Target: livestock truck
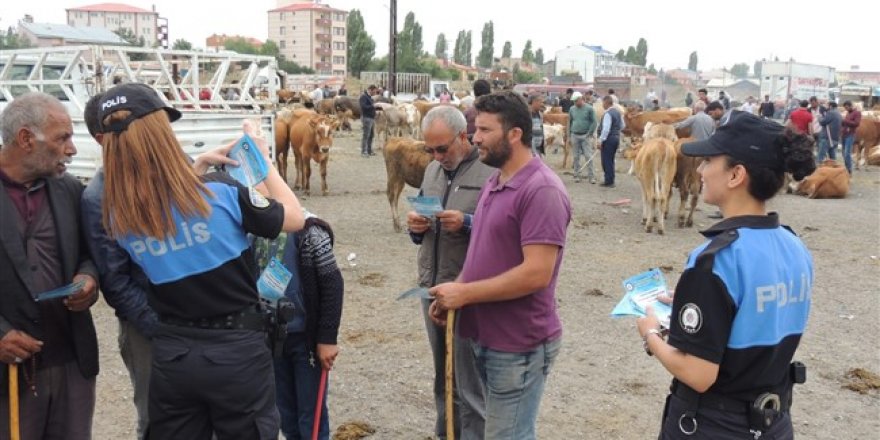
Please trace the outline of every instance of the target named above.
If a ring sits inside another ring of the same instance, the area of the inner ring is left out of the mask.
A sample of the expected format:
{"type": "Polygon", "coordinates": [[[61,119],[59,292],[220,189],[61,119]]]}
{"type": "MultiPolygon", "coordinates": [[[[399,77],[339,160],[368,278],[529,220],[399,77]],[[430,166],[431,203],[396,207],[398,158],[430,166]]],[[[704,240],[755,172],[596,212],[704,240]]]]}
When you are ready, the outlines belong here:
{"type": "Polygon", "coordinates": [[[785,62],[763,61],[761,69],[761,96],[769,95],[772,100],[785,100],[792,96],[799,100],[806,100],[813,96],[821,100],[829,99],[829,87],[835,80],[836,73],[833,67],[800,63],[789,61],[785,62]]]}
{"type": "Polygon", "coordinates": [[[101,163],[101,148],[88,133],[83,117],[83,108],[90,97],[107,90],[119,82],[138,82],[150,85],[167,104],[179,110],[184,115],[171,126],[185,152],[192,157],[241,137],[243,118],[250,118],[257,121],[274,154],[274,111],[280,82],[275,72],[278,62],[272,57],[232,53],[217,54],[189,51],[154,49],[134,47],[82,45],[6,50],[0,52],[0,111],[24,93],[38,91],[50,94],[59,99],[69,112],[74,126],[73,141],[78,151],[68,169],[71,174],[86,182],[92,177],[101,163]]]}
{"type": "MultiPolygon", "coordinates": [[[[451,95],[453,92],[449,82],[432,79],[431,74],[417,73],[398,72],[396,75],[396,93],[393,92],[400,101],[410,102],[420,97],[422,97],[430,101],[438,101],[440,95],[444,90],[448,90],[451,95]]],[[[370,85],[375,85],[387,89],[389,84],[388,77],[388,72],[361,72],[361,82],[364,88],[370,85]]]]}

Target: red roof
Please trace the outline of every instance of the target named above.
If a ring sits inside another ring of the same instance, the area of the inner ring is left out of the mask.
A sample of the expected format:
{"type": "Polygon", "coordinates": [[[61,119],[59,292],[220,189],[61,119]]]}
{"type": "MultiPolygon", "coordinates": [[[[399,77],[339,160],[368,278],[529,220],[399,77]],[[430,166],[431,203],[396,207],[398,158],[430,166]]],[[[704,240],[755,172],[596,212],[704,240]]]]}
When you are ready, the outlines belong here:
{"type": "Polygon", "coordinates": [[[263,45],[263,41],[255,38],[236,35],[227,36],[226,34],[221,35],[213,34],[206,39],[206,46],[213,47],[220,47],[224,45],[227,40],[232,39],[243,39],[255,47],[259,48],[263,45]]]}
{"type": "Polygon", "coordinates": [[[324,4],[306,3],[295,3],[283,7],[270,10],[269,12],[289,12],[302,11],[313,10],[317,11],[338,12],[347,12],[347,11],[330,7],[330,6],[324,4]]]}
{"type": "Polygon", "coordinates": [[[118,3],[101,3],[87,6],[67,9],[70,11],[100,12],[132,13],[156,13],[152,11],[136,7],[118,3]]]}

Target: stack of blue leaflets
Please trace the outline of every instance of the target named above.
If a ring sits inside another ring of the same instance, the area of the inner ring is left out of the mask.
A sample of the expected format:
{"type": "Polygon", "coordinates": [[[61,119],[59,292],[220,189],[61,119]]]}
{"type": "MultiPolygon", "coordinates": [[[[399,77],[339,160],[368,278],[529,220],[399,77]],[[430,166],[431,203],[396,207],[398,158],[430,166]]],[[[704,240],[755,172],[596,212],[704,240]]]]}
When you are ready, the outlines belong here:
{"type": "Polygon", "coordinates": [[[227,166],[227,170],[231,176],[247,187],[252,187],[258,184],[267,178],[268,174],[268,166],[263,155],[253,139],[245,133],[237,142],[228,155],[232,159],[238,162],[240,166],[227,166]]]}
{"type": "Polygon", "coordinates": [[[611,317],[633,316],[642,317],[646,316],[646,308],[650,304],[661,325],[668,329],[672,307],[657,300],[657,296],[661,294],[668,295],[666,280],[660,269],[655,268],[623,280],[625,295],[612,311],[611,317]]]}

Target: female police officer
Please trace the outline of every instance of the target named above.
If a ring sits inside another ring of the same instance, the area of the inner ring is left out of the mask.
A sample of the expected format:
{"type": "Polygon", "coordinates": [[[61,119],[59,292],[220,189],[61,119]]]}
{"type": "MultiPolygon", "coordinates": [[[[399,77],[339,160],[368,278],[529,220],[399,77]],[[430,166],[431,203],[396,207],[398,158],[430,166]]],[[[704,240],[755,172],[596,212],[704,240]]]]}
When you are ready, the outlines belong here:
{"type": "Polygon", "coordinates": [[[166,106],[153,89],[141,84],[124,84],[109,90],[101,100],[100,113],[104,133],[102,142],[105,174],[103,225],[147,275],[151,289],[148,300],[162,322],[152,340],[153,359],[149,397],[149,417],[148,438],[161,439],[225,439],[275,439],[279,434],[271,356],[265,342],[265,323],[258,307],[255,264],[245,233],[275,238],[281,230],[294,231],[303,227],[303,215],[298,200],[273,167],[264,183],[273,201],[223,175],[196,176],[168,123],[181,117],[180,112],[166,106]]]}
{"type": "Polygon", "coordinates": [[[765,203],[783,186],[785,170],[799,180],[814,170],[811,138],[786,132],[777,123],[735,110],[726,124],[707,140],[685,144],[681,150],[685,155],[705,157],[700,167],[705,202],[719,207],[725,219],[703,232],[709,240],[691,253],[675,291],[667,343],[653,313],[637,321],[648,354],[653,354],[674,377],[664,413],[661,439],[749,439],[755,438],[791,439],[793,435],[790,413],[792,383],[803,383],[805,372],[802,363],[790,363],[805,327],[810,306],[813,271],[812,257],[798,237],[788,228],[780,225],[777,213],[766,213],[765,203]]]}

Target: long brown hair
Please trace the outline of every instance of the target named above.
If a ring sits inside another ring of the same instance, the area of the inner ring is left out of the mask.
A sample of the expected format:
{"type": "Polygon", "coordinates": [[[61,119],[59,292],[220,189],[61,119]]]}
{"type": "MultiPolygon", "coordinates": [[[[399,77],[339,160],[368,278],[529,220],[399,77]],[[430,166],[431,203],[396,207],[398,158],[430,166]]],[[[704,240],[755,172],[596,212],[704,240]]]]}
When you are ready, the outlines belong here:
{"type": "MultiPolygon", "coordinates": [[[[210,215],[211,209],[205,197],[213,195],[195,173],[172,131],[166,111],[156,111],[134,121],[121,133],[106,132],[102,137],[105,179],[103,205],[103,226],[115,237],[131,233],[164,239],[177,233],[172,213],[174,207],[184,217],[210,215]]],[[[102,124],[107,127],[114,121],[125,119],[129,115],[128,111],[120,110],[106,117],[102,124]]]]}

